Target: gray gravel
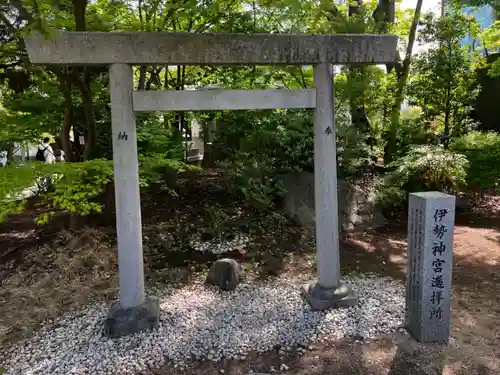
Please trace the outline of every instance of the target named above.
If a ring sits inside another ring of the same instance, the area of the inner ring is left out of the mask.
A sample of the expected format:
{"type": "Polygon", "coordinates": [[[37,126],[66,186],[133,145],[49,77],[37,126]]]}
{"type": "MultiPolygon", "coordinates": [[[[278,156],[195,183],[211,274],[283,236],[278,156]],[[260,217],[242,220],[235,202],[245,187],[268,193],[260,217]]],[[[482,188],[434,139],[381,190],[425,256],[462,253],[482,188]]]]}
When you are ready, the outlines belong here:
{"type": "Polygon", "coordinates": [[[209,241],[201,241],[201,235],[198,234],[193,236],[189,242],[189,244],[194,250],[202,252],[211,252],[215,254],[221,254],[236,250],[242,250],[246,248],[250,241],[250,238],[246,235],[242,233],[235,233],[233,239],[229,240],[222,240],[216,239],[209,241]]]}
{"type": "Polygon", "coordinates": [[[381,335],[390,334],[402,326],[404,317],[404,286],[401,282],[366,275],[346,277],[343,281],[353,287],[360,295],[360,304],[353,308],[323,312],[313,312],[302,300],[298,286],[283,282],[260,284],[242,284],[233,292],[221,292],[215,288],[199,285],[170,290],[161,295],[161,321],[159,330],[122,338],[112,341],[102,335],[102,322],[108,306],[103,304],[89,306],[77,314],[66,315],[49,326],[44,327],[29,339],[0,353],[2,365],[10,375],[59,374],[137,374],[149,368],[157,368],[168,362],[183,368],[192,358],[216,361],[227,358],[244,360],[250,351],[265,352],[279,346],[284,350],[289,350],[298,345],[306,347],[317,341],[332,340],[352,336],[359,340],[369,340],[381,335]]]}

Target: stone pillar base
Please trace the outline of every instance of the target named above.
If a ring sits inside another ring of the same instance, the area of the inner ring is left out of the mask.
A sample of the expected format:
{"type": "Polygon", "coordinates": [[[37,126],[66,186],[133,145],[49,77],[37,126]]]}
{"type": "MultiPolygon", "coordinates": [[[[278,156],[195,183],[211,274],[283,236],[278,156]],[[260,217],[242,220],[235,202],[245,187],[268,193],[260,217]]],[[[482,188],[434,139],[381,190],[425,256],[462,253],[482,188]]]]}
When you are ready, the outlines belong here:
{"type": "Polygon", "coordinates": [[[332,308],[346,308],[354,306],[359,303],[359,297],[349,286],[341,285],[336,288],[326,288],[319,285],[318,282],[312,282],[302,286],[301,289],[302,294],[310,305],[313,310],[324,310],[332,308]]]}
{"type": "Polygon", "coordinates": [[[109,308],[106,319],[104,323],[104,332],[107,337],[111,338],[115,338],[157,328],[159,324],[159,319],[160,311],[158,299],[147,299],[144,303],[138,306],[130,308],[122,308],[119,301],[114,302],[109,308]]]}

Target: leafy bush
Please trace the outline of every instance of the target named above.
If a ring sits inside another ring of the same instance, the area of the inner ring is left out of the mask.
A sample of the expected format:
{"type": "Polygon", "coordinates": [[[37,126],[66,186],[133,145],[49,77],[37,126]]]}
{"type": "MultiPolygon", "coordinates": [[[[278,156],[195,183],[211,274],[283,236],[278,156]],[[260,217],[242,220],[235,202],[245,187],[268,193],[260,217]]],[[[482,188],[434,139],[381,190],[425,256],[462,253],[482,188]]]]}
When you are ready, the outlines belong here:
{"type": "Polygon", "coordinates": [[[386,176],[378,185],[378,198],[380,203],[386,208],[396,206],[404,203],[409,192],[430,191],[439,191],[454,194],[460,191],[462,187],[466,185],[466,181],[468,164],[467,158],[461,154],[448,151],[439,146],[418,146],[410,149],[409,153],[396,161],[390,166],[396,168],[386,176]]]}
{"type": "MultiPolygon", "coordinates": [[[[44,196],[51,203],[52,207],[69,211],[74,215],[81,216],[85,216],[91,213],[101,213],[103,208],[100,203],[95,201],[105,190],[107,186],[113,179],[113,168],[112,161],[104,159],[95,159],[95,160],[79,163],[64,163],[55,165],[59,169],[56,173],[61,176],[53,185],[55,189],[44,196]]],[[[38,219],[38,224],[43,224],[47,222],[49,216],[45,215],[38,219]]],[[[50,172],[54,172],[52,168],[48,168],[50,172]]],[[[48,165],[43,164],[44,167],[48,165]]]]}
{"type": "Polygon", "coordinates": [[[492,132],[486,133],[474,131],[454,141],[451,145],[451,149],[466,156],[470,164],[467,175],[467,183],[469,188],[476,189],[493,189],[500,190],[500,134],[492,132]]]}
{"type": "Polygon", "coordinates": [[[212,149],[224,160],[229,161],[246,160],[250,157],[257,167],[265,166],[274,169],[303,168],[308,169],[312,168],[313,138],[312,115],[307,111],[278,110],[280,111],[238,111],[222,113],[218,122],[222,125],[213,144],[212,149]]]}
{"type": "MultiPolygon", "coordinates": [[[[39,186],[35,189],[42,199],[42,204],[49,209],[37,218],[37,223],[44,224],[54,215],[56,209],[66,210],[77,216],[84,216],[94,213],[101,213],[104,207],[99,198],[105,193],[108,186],[113,180],[113,161],[104,159],[96,159],[80,163],[63,163],[55,164],[35,163],[22,166],[0,168],[0,222],[5,220],[8,215],[22,212],[25,207],[26,200],[19,200],[19,194],[25,190],[40,185],[40,181],[50,181],[50,189],[45,188],[38,190],[39,186]]],[[[166,190],[172,193],[176,175],[180,171],[196,169],[196,167],[189,166],[180,161],[167,159],[160,155],[146,157],[140,157],[140,185],[145,187],[155,184],[165,184],[166,190]]]]}
{"type": "Polygon", "coordinates": [[[407,154],[412,146],[429,144],[437,140],[432,132],[428,122],[423,120],[421,111],[417,108],[413,107],[401,111],[400,121],[399,122],[396,135],[397,139],[397,157],[395,158],[401,157],[407,154]]]}
{"type": "MultiPolygon", "coordinates": [[[[214,153],[220,156],[225,168],[231,177],[231,187],[246,198],[251,205],[260,210],[273,207],[273,202],[282,195],[282,190],[273,179],[274,175],[291,170],[306,171],[314,171],[314,135],[313,112],[308,110],[278,110],[276,111],[249,111],[223,112],[217,121],[222,125],[212,146],[214,153]]],[[[371,155],[365,151],[369,149],[360,130],[351,125],[351,121],[346,111],[338,111],[336,115],[337,134],[338,174],[340,178],[348,179],[362,170],[364,166],[371,162],[371,155]]]]}
{"type": "Polygon", "coordinates": [[[140,187],[148,187],[152,185],[160,185],[161,189],[167,191],[171,194],[176,195],[174,190],[176,183],[176,177],[179,172],[199,170],[199,168],[195,166],[186,164],[179,160],[166,159],[162,154],[150,154],[148,157],[140,155],[139,160],[140,163],[139,172],[140,187]]]}
{"type": "Polygon", "coordinates": [[[273,173],[272,169],[260,168],[256,168],[251,162],[240,160],[235,161],[227,161],[220,164],[225,169],[228,182],[228,187],[231,192],[242,197],[250,207],[260,211],[274,210],[276,200],[282,196],[283,191],[278,184],[273,178],[273,173]]]}
{"type": "Polygon", "coordinates": [[[181,160],[184,158],[184,152],[185,146],[183,142],[182,134],[173,132],[171,127],[164,123],[160,123],[157,117],[151,114],[141,114],[138,121],[139,125],[137,129],[137,143],[138,151],[140,155],[157,157],[155,156],[162,154],[168,159],[181,160]]]}

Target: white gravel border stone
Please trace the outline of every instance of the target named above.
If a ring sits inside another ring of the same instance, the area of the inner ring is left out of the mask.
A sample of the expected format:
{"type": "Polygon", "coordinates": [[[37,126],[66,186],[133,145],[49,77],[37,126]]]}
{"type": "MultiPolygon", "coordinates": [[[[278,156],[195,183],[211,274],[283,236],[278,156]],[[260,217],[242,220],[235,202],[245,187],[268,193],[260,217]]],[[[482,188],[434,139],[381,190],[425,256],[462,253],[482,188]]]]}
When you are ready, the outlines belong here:
{"type": "Polygon", "coordinates": [[[391,334],[404,324],[405,287],[402,282],[370,275],[352,276],[342,279],[359,293],[360,304],[352,308],[327,311],[313,311],[302,299],[298,285],[279,281],[270,283],[242,284],[233,292],[223,292],[218,289],[198,284],[176,289],[169,289],[159,295],[161,312],[159,329],[113,340],[107,339],[102,332],[103,322],[107,309],[107,304],[92,305],[77,313],[64,315],[50,326],[43,327],[30,338],[0,353],[1,363],[9,375],[91,374],[95,375],[138,374],[148,369],[158,368],[168,363],[184,368],[191,359],[207,359],[215,362],[224,358],[245,359],[249,351],[264,352],[280,347],[284,350],[290,350],[299,345],[305,348],[315,342],[354,337],[358,340],[370,340],[382,335],[391,334]]]}

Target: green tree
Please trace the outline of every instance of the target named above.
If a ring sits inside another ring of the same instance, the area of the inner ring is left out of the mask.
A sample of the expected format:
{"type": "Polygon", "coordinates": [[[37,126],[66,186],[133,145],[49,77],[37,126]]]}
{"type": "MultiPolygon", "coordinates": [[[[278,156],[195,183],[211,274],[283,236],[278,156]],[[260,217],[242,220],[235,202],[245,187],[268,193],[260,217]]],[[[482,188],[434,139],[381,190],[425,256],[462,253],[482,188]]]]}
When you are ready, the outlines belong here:
{"type": "MultiPolygon", "coordinates": [[[[500,21],[496,21],[491,25],[484,29],[478,34],[478,38],[482,45],[476,48],[481,51],[485,52],[486,57],[488,57],[490,53],[494,53],[498,51],[500,47],[500,21]]],[[[500,59],[497,58],[490,66],[488,73],[490,77],[495,78],[500,77],[500,59]]]]}
{"type": "Polygon", "coordinates": [[[394,100],[390,109],[389,126],[386,136],[387,141],[384,156],[385,163],[388,163],[392,161],[392,157],[396,154],[397,138],[397,133],[400,122],[401,107],[404,100],[405,90],[409,76],[414,44],[416,39],[417,26],[418,26],[420,19],[423,0],[418,0],[414,12],[410,28],[405,57],[400,65],[396,65],[394,68],[396,79],[394,100]]]}
{"type": "Polygon", "coordinates": [[[467,47],[461,47],[461,41],[470,29],[470,20],[465,17],[458,8],[438,20],[432,15],[428,15],[425,20],[425,28],[422,32],[422,38],[425,42],[435,44],[428,51],[419,55],[413,62],[413,76],[410,80],[407,90],[411,103],[420,106],[427,121],[436,124],[436,130],[441,133],[442,142],[446,148],[452,136],[458,137],[471,129],[471,121],[469,117],[472,102],[477,95],[479,89],[475,75],[475,65],[480,63],[480,57],[468,55],[467,47]]]}

